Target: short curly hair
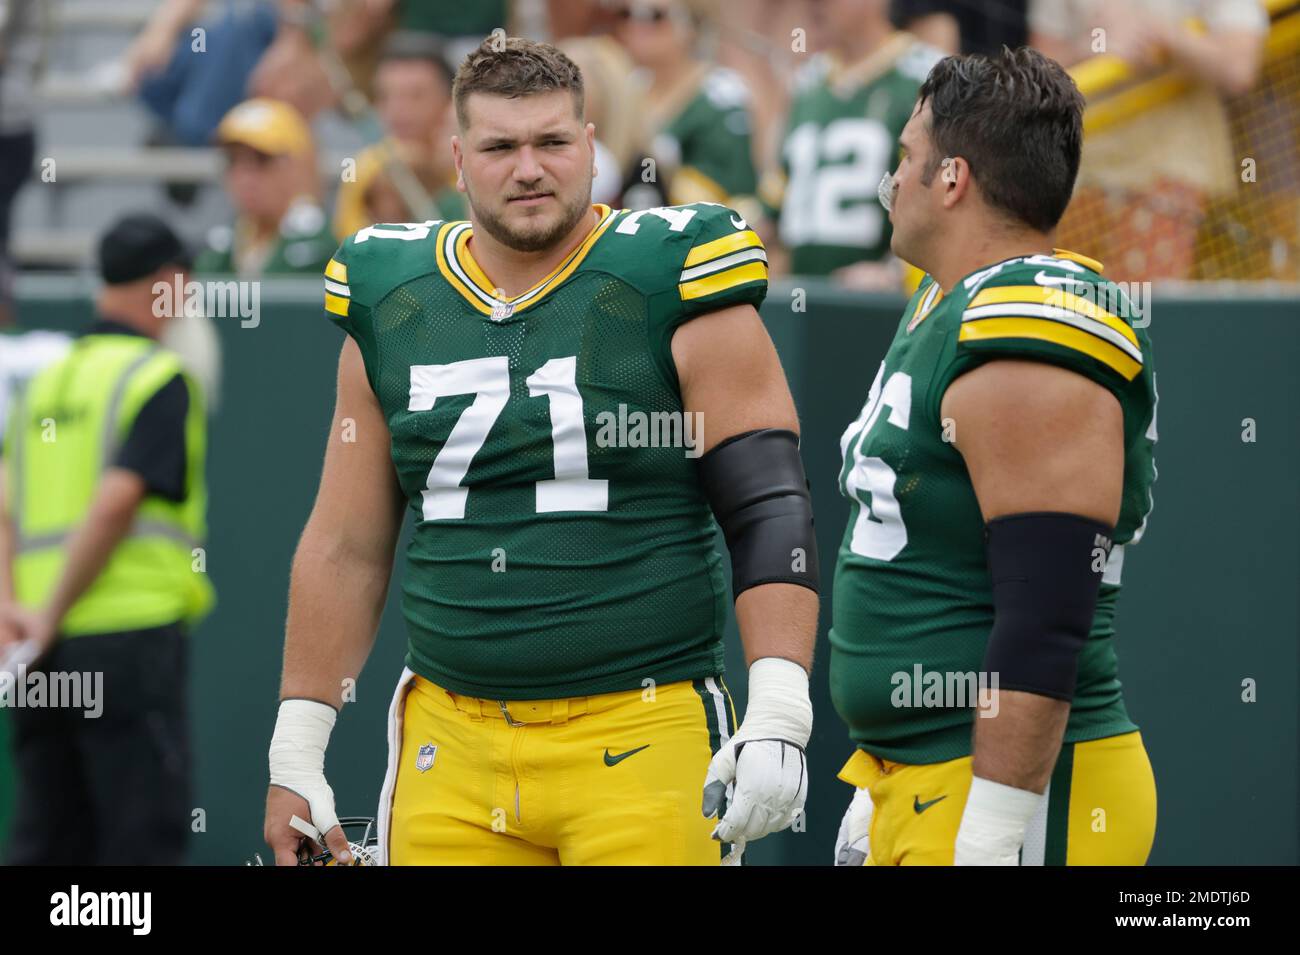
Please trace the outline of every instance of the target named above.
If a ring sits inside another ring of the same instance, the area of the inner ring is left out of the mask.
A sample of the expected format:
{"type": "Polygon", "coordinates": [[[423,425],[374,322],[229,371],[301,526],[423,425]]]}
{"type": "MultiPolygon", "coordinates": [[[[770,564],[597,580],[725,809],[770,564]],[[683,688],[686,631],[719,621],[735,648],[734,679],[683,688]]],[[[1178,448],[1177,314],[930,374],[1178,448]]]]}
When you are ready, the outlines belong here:
{"type": "Polygon", "coordinates": [[[584,116],[585,97],[582,71],[569,57],[553,45],[518,37],[507,38],[494,33],[468,55],[454,76],[452,92],[458,121],[462,129],[468,128],[467,103],[470,94],[479,93],[514,98],[559,90],[569,90],[574,98],[575,116],[584,116]]]}

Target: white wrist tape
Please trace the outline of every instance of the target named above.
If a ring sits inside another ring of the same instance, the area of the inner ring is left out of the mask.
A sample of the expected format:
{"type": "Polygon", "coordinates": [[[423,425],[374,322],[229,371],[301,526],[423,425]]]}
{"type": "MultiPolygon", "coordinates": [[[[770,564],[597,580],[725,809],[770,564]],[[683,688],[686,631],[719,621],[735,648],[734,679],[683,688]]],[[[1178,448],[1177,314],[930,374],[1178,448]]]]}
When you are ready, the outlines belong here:
{"type": "Polygon", "coordinates": [[[1041,804],[1042,795],[975,776],[972,781],[956,841],[955,865],[1016,865],[1028,825],[1041,804]]]}
{"type": "Polygon", "coordinates": [[[311,812],[311,821],[323,834],[337,825],[333,796],[324,774],[325,751],[338,714],[332,707],[315,701],[291,698],[281,702],[269,751],[270,783],[295,792],[308,801],[311,812]]]}
{"type": "Polygon", "coordinates": [[[800,664],[782,658],[768,657],[754,661],[749,670],[749,697],[744,719],[736,738],[744,740],[770,738],[785,740],[806,747],[811,734],[813,714],[809,693],[809,675],[800,664]]]}

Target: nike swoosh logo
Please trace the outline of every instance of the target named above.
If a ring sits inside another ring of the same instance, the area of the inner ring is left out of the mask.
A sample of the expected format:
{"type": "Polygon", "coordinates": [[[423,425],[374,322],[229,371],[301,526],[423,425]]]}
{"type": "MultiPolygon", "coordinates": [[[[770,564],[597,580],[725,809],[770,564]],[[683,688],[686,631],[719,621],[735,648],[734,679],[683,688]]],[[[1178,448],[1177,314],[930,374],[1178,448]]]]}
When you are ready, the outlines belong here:
{"type": "Polygon", "coordinates": [[[946,794],[935,799],[923,803],[919,800],[919,796],[914,796],[914,812],[919,815],[932,806],[946,798],[946,794]]]}
{"type": "Polygon", "coordinates": [[[742,216],[737,221],[737,217],[733,215],[730,218],[732,225],[739,230],[747,228],[747,222],[742,216]]]}
{"type": "Polygon", "coordinates": [[[625,759],[648,748],[649,744],[642,746],[617,755],[611,755],[607,747],[604,753],[604,762],[606,766],[613,766],[625,759]]]}
{"type": "Polygon", "coordinates": [[[1040,270],[1035,277],[1035,282],[1040,285],[1049,286],[1053,285],[1060,286],[1071,286],[1079,284],[1086,284],[1075,278],[1070,276],[1054,276],[1050,275],[1040,270]]]}

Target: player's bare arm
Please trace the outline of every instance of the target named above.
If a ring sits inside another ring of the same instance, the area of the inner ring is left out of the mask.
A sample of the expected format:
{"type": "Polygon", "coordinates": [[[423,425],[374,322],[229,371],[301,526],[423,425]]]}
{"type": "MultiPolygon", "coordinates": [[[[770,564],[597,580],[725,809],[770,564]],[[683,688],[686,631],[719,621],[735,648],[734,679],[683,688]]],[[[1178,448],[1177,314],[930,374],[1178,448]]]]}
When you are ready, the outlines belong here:
{"type": "Polygon", "coordinates": [[[272,748],[272,784],[269,790],[264,834],[279,864],[294,865],[303,832],[290,826],[292,815],[311,822],[324,833],[329,850],[345,861],[348,846],[333,814],[332,798],[323,776],[324,744],[342,699],[344,680],[357,678],[373,645],[386,596],[403,510],[390,459],[388,428],[367,379],[358,347],[348,338],[340,355],[337,399],[317,498],[297,549],[292,566],[281,692],[281,714],[272,748]],[[306,749],[318,748],[320,766],[298,765],[306,749]],[[294,786],[295,776],[308,781],[294,786]]]}
{"type": "MultiPolygon", "coordinates": [[[[1020,627],[1038,627],[1044,632],[1020,634],[1018,650],[1060,662],[1027,665],[1017,682],[1042,680],[1037,692],[1006,688],[994,691],[994,705],[975,719],[973,763],[974,778],[1028,793],[1043,793],[1058,756],[1070,709],[1064,679],[1052,670],[1069,667],[1087,635],[1101,569],[1096,567],[1089,601],[1088,580],[1026,578],[1011,584],[1020,593],[1008,604],[998,577],[1007,571],[995,552],[999,519],[1084,519],[1111,529],[1118,519],[1124,468],[1123,421],[1120,405],[1105,388],[1071,371],[1037,362],[992,361],[957,379],[944,394],[942,417],[953,422],[954,442],[966,462],[985,522],[990,522],[990,571],[994,580],[995,607],[1001,619],[1012,613],[1023,616],[1020,627]],[[1072,600],[1086,605],[1078,615],[1060,604],[1072,600]],[[1059,631],[1076,631],[1063,638],[1059,631]]],[[[1061,535],[1049,525],[1031,533],[1039,551],[1027,553],[1025,559],[1056,568],[1061,556],[1043,551],[1071,546],[1071,538],[1061,535]]],[[[1086,526],[1073,539],[1086,566],[1095,562],[1086,526]]],[[[992,649],[1007,621],[999,619],[989,645],[992,649]]]]}
{"type": "Polygon", "coordinates": [[[732,554],[737,621],[750,670],[750,699],[744,721],[731,742],[716,755],[706,775],[704,813],[719,812],[727,784],[735,781],[734,799],[713,834],[722,841],[742,843],[788,826],[802,810],[808,784],[803,750],[812,727],[807,687],[817,623],[816,558],[811,516],[797,444],[798,419],[776,351],[754,307],[741,304],[702,316],[681,327],[672,338],[672,352],[686,412],[702,416],[704,437],[701,477],[732,554]],[[799,567],[812,579],[791,583],[790,567],[799,567]],[[791,745],[799,758],[789,759],[791,745]]]}

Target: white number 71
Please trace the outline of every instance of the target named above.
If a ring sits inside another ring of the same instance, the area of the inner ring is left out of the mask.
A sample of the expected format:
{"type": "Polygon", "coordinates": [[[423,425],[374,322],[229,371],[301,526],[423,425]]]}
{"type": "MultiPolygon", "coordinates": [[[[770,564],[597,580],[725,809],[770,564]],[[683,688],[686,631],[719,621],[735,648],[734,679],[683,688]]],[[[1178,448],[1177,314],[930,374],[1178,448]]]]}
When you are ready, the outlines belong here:
{"type": "MultiPolygon", "coordinates": [[[[461,415],[432,463],[422,495],[422,514],[426,520],[464,518],[469,488],[462,485],[470,466],[509,399],[510,383],[508,358],[502,356],[467,360],[441,365],[411,365],[408,411],[430,411],[438,398],[474,393],[474,400],[461,415]]],[[[608,511],[608,480],[590,479],[582,400],[576,385],[576,356],[551,359],[527,379],[531,397],[549,397],[555,478],[536,482],[536,512],[543,513],[565,511],[608,511]]]]}

